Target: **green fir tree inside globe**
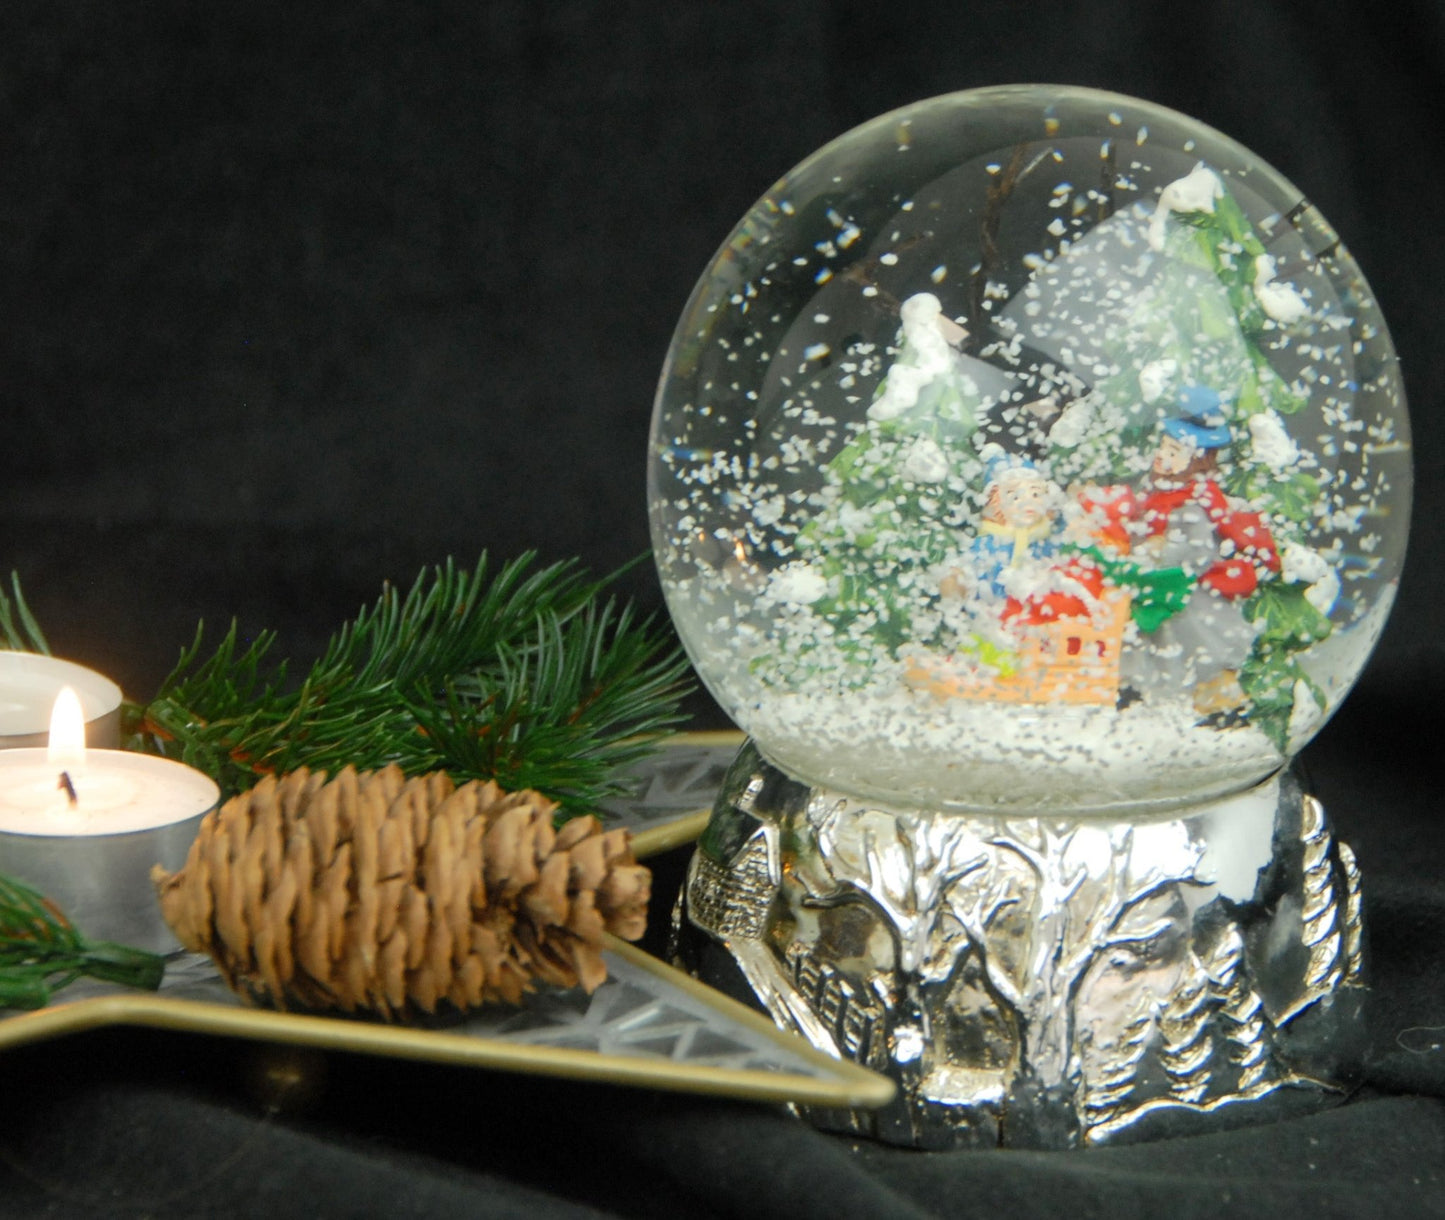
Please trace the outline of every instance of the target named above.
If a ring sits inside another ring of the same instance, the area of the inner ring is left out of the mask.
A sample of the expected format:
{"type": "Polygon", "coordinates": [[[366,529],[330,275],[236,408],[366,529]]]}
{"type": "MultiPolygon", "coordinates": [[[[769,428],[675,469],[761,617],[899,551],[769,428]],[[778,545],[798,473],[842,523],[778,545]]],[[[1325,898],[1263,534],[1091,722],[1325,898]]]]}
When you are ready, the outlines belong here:
{"type": "Polygon", "coordinates": [[[655,552],[670,611],[696,668],[718,701],[776,765],[801,780],[895,805],[1070,814],[1166,807],[1237,792],[1276,771],[1320,728],[1353,683],[1384,626],[1403,560],[1410,492],[1409,430],[1396,356],[1368,285],[1340,239],[1297,189],[1238,143],[1189,118],[1135,99],[1069,86],[1018,86],[947,95],[875,119],[820,150],[770,188],[725,242],[686,305],[662,373],[652,430],[648,485],[655,552]]]}

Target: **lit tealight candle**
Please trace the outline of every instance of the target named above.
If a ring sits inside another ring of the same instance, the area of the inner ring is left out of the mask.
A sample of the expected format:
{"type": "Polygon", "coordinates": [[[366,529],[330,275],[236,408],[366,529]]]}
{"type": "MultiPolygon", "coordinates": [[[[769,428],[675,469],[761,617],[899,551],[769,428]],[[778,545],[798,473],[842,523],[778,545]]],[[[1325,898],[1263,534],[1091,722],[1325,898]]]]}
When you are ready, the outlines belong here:
{"type": "Polygon", "coordinates": [[[74,688],[83,707],[87,738],[92,746],[114,747],[119,745],[121,690],[114,682],[102,675],[72,662],[37,654],[0,650],[0,750],[45,746],[46,729],[58,691],[67,686],[74,688]]]}
{"type": "Polygon", "coordinates": [[[158,863],[173,871],[183,863],[202,816],[216,805],[220,790],[208,776],[178,762],[140,753],[86,748],[84,718],[78,696],[72,691],[57,696],[48,747],[0,751],[0,871],[23,879],[55,901],[87,936],[162,951],[176,946],[161,918],[149,878],[150,867],[158,863]]]}

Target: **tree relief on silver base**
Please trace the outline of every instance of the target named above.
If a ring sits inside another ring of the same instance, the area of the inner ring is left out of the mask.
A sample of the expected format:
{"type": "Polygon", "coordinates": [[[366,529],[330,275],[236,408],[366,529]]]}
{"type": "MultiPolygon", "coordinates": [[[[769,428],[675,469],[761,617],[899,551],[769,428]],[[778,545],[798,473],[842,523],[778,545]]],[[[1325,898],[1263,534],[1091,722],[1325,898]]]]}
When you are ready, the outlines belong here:
{"type": "Polygon", "coordinates": [[[1162,817],[1124,821],[972,816],[886,810],[788,779],[747,743],[730,771],[692,864],[674,924],[680,961],[714,985],[760,1003],[778,1023],[829,1052],[892,1076],[899,1098],[884,1111],[808,1111],[819,1126],[929,1148],[989,1145],[1067,1147],[1156,1138],[1281,1117],[1342,1099],[1361,1054],[1363,990],[1360,879],[1352,852],[1332,836],[1321,805],[1285,773],[1243,795],[1162,817]]]}

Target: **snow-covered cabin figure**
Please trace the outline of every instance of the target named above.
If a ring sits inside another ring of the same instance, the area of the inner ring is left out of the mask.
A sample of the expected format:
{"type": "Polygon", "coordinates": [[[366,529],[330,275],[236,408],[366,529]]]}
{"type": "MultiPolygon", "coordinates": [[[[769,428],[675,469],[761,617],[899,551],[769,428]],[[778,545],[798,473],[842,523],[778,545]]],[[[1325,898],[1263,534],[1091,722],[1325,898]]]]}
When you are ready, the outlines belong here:
{"type": "Polygon", "coordinates": [[[1150,470],[1136,500],[1135,560],[1147,560],[1158,573],[1180,572],[1184,590],[1177,609],[1141,637],[1124,659],[1124,680],[1142,692],[1160,688],[1189,690],[1196,713],[1226,720],[1248,702],[1237,676],[1254,646],[1258,628],[1243,615],[1240,604],[1256,590],[1262,577],[1281,571],[1274,539],[1259,514],[1228,500],[1216,479],[1220,454],[1233,440],[1218,391],[1194,385],[1181,392],[1178,412],[1163,421],[1150,470]]]}

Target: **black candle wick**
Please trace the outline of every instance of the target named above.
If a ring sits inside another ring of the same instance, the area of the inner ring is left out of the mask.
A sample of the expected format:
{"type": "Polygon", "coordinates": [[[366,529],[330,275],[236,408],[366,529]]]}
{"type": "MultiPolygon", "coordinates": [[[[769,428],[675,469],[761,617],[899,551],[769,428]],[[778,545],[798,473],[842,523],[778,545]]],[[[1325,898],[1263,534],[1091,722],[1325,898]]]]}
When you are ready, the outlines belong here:
{"type": "Polygon", "coordinates": [[[67,771],[61,771],[57,788],[65,792],[72,808],[78,806],[78,795],[72,780],[67,771]]]}

